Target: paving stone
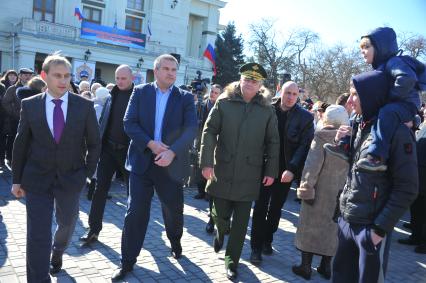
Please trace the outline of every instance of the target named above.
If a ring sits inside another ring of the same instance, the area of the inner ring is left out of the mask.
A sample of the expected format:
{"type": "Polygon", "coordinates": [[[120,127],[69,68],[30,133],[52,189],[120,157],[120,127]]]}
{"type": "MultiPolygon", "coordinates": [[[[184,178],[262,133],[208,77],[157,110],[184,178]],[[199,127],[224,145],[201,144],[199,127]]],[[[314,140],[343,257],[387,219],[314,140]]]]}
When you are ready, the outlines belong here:
{"type": "MultiPolygon", "coordinates": [[[[225,275],[224,260],[224,249],[218,254],[214,253],[212,246],[213,236],[206,233],[204,227],[208,220],[208,202],[193,199],[196,188],[184,189],[185,204],[184,209],[184,232],[182,240],[183,258],[176,260],[169,256],[170,244],[165,232],[161,208],[158,198],[154,196],[151,209],[151,217],[146,236],[144,245],[133,271],[126,278],[126,282],[229,282],[225,275]]],[[[126,193],[121,184],[114,182],[111,191],[112,199],[107,201],[104,217],[103,229],[100,234],[99,241],[86,248],[81,248],[78,238],[87,230],[88,213],[91,205],[83,193],[81,197],[79,218],[71,243],[64,256],[64,269],[52,282],[76,282],[80,283],[91,282],[110,282],[110,277],[115,269],[120,265],[121,241],[121,231],[126,210],[126,193]]],[[[239,270],[239,282],[306,282],[292,273],[291,266],[300,262],[300,253],[294,246],[294,239],[300,206],[293,199],[295,195],[292,189],[284,208],[278,230],[274,237],[274,255],[265,257],[260,267],[250,265],[250,223],[243,249],[239,270]]],[[[9,193],[11,173],[0,174],[0,191],[3,187],[8,191],[0,194],[0,212],[3,218],[0,222],[0,282],[26,282],[25,274],[26,236],[26,213],[24,200],[15,200],[9,193]]],[[[426,257],[413,253],[413,248],[397,244],[396,239],[409,235],[399,222],[393,236],[388,271],[387,282],[415,282],[426,283],[426,257]]],[[[311,282],[330,282],[320,277],[313,269],[311,282]]],[[[314,257],[313,268],[319,264],[319,258],[314,257]]],[[[408,219],[407,214],[404,219],[408,219]]]]}

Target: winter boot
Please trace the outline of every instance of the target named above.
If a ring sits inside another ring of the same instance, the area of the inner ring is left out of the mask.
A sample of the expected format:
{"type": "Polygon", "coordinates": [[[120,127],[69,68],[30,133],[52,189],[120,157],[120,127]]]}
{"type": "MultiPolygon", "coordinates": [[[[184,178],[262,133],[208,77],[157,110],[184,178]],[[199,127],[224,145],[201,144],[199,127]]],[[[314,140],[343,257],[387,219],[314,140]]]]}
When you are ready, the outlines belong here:
{"type": "Polygon", "coordinates": [[[292,271],[297,275],[302,277],[307,280],[310,280],[311,276],[311,266],[313,255],[312,253],[302,251],[302,261],[300,265],[292,267],[292,271]]]}

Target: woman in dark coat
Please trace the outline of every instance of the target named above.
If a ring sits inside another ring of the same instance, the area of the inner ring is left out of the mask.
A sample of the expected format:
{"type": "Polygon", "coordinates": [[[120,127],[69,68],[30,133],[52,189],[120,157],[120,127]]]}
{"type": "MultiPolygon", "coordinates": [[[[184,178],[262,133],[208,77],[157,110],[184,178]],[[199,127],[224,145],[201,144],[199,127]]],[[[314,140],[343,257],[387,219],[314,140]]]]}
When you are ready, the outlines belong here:
{"type": "Polygon", "coordinates": [[[5,87],[6,91],[11,85],[13,85],[17,82],[18,78],[18,73],[14,70],[8,70],[0,81],[5,87]]]}

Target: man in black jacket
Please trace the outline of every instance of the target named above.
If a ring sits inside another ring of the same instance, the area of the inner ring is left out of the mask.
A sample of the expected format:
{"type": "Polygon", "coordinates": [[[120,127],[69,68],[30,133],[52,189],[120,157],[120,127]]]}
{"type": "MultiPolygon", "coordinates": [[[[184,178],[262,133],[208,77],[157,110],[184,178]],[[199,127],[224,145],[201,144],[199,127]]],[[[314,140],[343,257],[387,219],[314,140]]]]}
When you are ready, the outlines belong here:
{"type": "Polygon", "coordinates": [[[251,243],[252,253],[250,259],[252,263],[257,264],[262,260],[261,253],[268,255],[272,254],[272,248],[273,234],[277,231],[283,205],[286,200],[291,184],[302,172],[305,160],[310,147],[311,142],[314,136],[314,130],[313,115],[296,103],[300,92],[299,91],[298,85],[292,81],[288,81],[282,86],[280,98],[273,103],[278,120],[278,127],[280,138],[280,178],[275,179],[273,185],[269,187],[261,187],[259,198],[254,207],[251,235],[251,243]]]}
{"type": "Polygon", "coordinates": [[[100,118],[100,131],[102,139],[102,149],[97,172],[97,182],[92,201],[89,217],[89,230],[79,239],[84,242],[89,243],[96,240],[102,228],[102,221],[108,193],[113,175],[117,170],[121,172],[125,180],[126,185],[128,189],[128,179],[129,173],[124,167],[128,148],[130,140],[126,133],[124,132],[123,119],[130,97],[133,91],[134,86],[132,82],[132,71],[130,67],[126,65],[121,65],[116,70],[115,74],[116,86],[111,90],[111,95],[106,102],[100,118]]]}
{"type": "MultiPolygon", "coordinates": [[[[348,100],[358,117],[354,121],[352,133],[350,168],[345,186],[340,196],[340,216],[338,220],[339,228],[339,243],[333,266],[333,282],[383,282],[386,269],[391,233],[398,220],[406,211],[416,197],[418,190],[418,177],[416,147],[413,133],[406,125],[402,124],[398,127],[392,140],[387,171],[373,173],[364,171],[357,166],[357,161],[367,155],[368,148],[372,141],[370,130],[376,118],[379,108],[384,105],[389,85],[382,71],[372,71],[358,75],[353,78],[354,87],[348,100]]],[[[350,128],[342,126],[337,133],[336,140],[350,133],[350,128]]]]}

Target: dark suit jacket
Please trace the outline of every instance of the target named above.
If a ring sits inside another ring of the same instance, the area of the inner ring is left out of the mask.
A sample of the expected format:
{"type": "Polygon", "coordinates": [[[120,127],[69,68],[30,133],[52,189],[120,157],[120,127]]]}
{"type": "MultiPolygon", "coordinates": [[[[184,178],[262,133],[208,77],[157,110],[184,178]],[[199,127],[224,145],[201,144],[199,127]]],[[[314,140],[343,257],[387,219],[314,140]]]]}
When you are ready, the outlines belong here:
{"type": "MultiPolygon", "coordinates": [[[[197,121],[195,108],[192,94],[174,86],[168,100],[163,120],[162,137],[162,142],[170,146],[170,148],[176,155],[171,164],[167,167],[169,176],[175,181],[180,182],[189,174],[189,149],[197,133],[197,121]]],[[[151,151],[147,146],[148,142],[154,139],[156,100],[156,92],[153,83],[136,86],[129,102],[124,119],[124,125],[125,131],[131,140],[126,163],[126,169],[133,173],[142,174],[153,164],[153,155],[151,151]]]]}
{"type": "Polygon", "coordinates": [[[79,192],[83,187],[87,177],[92,177],[100,154],[100,139],[99,128],[93,104],[92,102],[72,93],[68,94],[68,106],[65,126],[59,144],[56,144],[47,122],[45,104],[46,94],[42,93],[23,100],[19,125],[13,148],[12,169],[14,184],[20,184],[24,190],[35,192],[42,192],[47,191],[57,177],[60,186],[63,190],[79,192]]]}

